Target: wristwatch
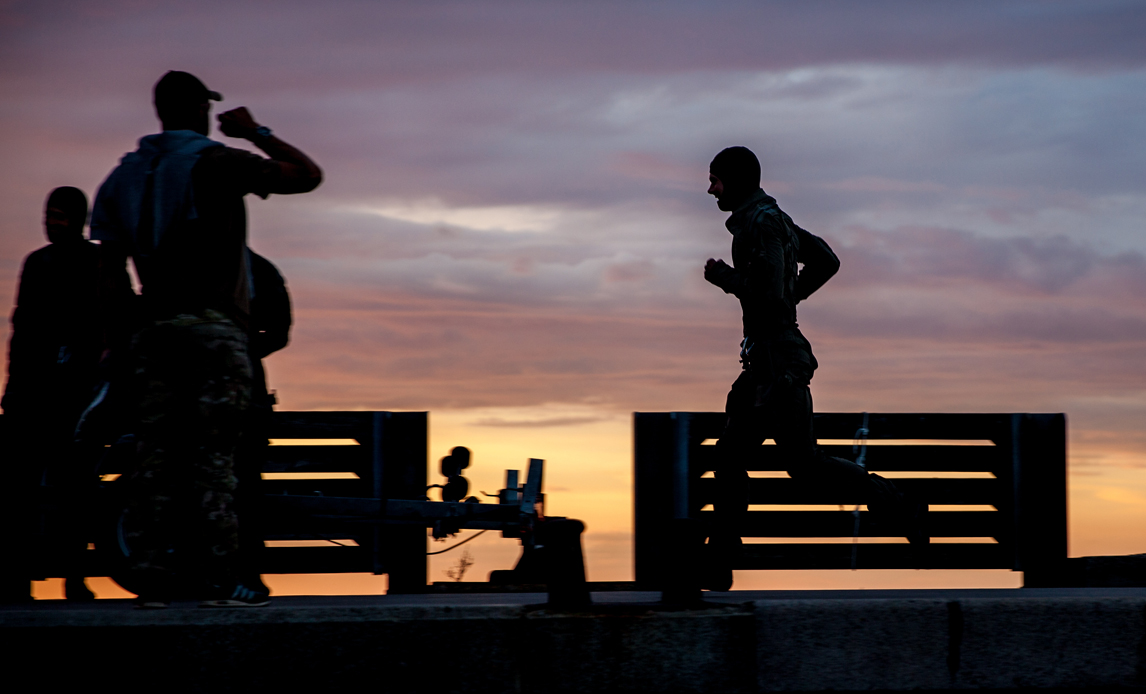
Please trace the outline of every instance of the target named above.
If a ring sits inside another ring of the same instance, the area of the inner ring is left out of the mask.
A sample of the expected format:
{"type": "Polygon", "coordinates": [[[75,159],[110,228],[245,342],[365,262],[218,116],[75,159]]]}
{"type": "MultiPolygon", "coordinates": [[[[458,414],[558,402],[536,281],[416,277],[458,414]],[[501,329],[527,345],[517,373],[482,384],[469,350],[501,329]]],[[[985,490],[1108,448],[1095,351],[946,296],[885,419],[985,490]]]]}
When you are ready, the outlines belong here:
{"type": "Polygon", "coordinates": [[[254,131],[255,137],[260,139],[264,139],[268,138],[272,136],[273,132],[269,127],[265,126],[258,126],[254,131]]]}

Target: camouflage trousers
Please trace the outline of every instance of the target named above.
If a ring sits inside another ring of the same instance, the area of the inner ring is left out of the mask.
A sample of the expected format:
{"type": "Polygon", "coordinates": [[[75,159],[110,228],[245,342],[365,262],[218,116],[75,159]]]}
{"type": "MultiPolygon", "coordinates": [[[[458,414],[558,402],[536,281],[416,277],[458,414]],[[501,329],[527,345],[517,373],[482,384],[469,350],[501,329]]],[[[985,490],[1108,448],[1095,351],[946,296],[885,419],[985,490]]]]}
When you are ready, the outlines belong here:
{"type": "Polygon", "coordinates": [[[242,432],[250,396],[251,374],[246,333],[222,313],[209,310],[156,322],[140,331],[133,341],[136,383],[139,401],[136,462],[127,480],[128,501],[124,532],[131,550],[130,561],[133,570],[151,580],[170,582],[174,576],[215,585],[225,585],[234,579],[239,542],[234,502],[235,487],[234,454],[242,432]]]}

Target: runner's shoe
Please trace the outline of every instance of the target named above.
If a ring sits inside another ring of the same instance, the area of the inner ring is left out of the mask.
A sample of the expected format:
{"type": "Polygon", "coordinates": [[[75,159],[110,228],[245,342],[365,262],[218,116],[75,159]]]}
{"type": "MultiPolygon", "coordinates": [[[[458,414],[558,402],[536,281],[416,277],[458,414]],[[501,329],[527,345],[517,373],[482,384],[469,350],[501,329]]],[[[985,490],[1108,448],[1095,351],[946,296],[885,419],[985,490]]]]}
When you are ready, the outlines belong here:
{"type": "Polygon", "coordinates": [[[235,586],[229,597],[205,600],[200,603],[200,607],[213,608],[246,607],[262,607],[270,604],[270,597],[268,592],[256,591],[249,588],[240,583],[235,586]]]}
{"type": "Polygon", "coordinates": [[[72,577],[65,580],[65,596],[66,600],[76,602],[87,602],[96,600],[95,594],[86,586],[84,577],[72,577]]]}
{"type": "Polygon", "coordinates": [[[726,537],[712,536],[704,547],[703,561],[699,571],[702,589],[722,592],[730,590],[733,584],[733,567],[740,555],[743,543],[740,537],[726,537]]]}

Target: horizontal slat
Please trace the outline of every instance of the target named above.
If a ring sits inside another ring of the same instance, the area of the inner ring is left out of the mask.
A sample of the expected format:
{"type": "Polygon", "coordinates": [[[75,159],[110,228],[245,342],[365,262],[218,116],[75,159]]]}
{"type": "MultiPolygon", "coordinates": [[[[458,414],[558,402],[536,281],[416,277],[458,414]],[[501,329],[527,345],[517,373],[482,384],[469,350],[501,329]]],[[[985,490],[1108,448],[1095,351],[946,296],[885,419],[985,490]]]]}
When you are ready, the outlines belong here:
{"type": "Polygon", "coordinates": [[[264,509],[269,513],[277,513],[286,517],[307,516],[341,516],[349,518],[425,523],[443,519],[459,522],[464,526],[470,521],[487,521],[505,523],[516,523],[521,521],[521,506],[517,504],[493,504],[407,500],[335,497],[330,495],[267,495],[262,501],[264,509]]]}
{"type": "Polygon", "coordinates": [[[282,411],[275,412],[268,438],[353,438],[365,445],[369,444],[373,425],[373,412],[319,412],[282,411]]]}
{"type": "Polygon", "coordinates": [[[691,415],[689,423],[690,436],[697,439],[712,438],[718,438],[724,427],[727,421],[727,417],[725,413],[710,412],[688,413],[691,415]]]}
{"type": "MultiPolygon", "coordinates": [[[[868,424],[871,439],[988,439],[998,441],[1009,440],[1011,429],[1011,414],[1001,413],[869,413],[868,424]]],[[[863,422],[862,413],[821,413],[814,414],[814,424],[817,437],[828,439],[851,439],[863,422]]],[[[717,412],[692,412],[690,419],[690,436],[696,440],[719,437],[727,417],[717,412]]]]}
{"type": "Polygon", "coordinates": [[[360,479],[355,480],[339,479],[332,480],[263,480],[260,484],[265,495],[274,496],[285,494],[301,496],[320,496],[315,492],[320,492],[323,497],[372,497],[372,488],[368,481],[360,479]]]}
{"type": "MultiPolygon", "coordinates": [[[[46,543],[32,548],[35,553],[32,558],[36,580],[42,578],[65,577],[71,575],[96,576],[106,576],[114,573],[113,563],[109,562],[107,554],[96,551],[86,551],[78,557],[79,566],[72,565],[73,557],[58,551],[54,551],[46,543]]],[[[36,540],[34,536],[30,539],[36,540]]]]}
{"type": "MultiPolygon", "coordinates": [[[[998,479],[898,479],[893,481],[897,489],[911,495],[922,503],[951,505],[956,504],[997,505],[1007,502],[1005,493],[1007,489],[998,479]]],[[[750,504],[791,504],[796,505],[819,504],[838,504],[851,505],[867,503],[868,499],[864,498],[858,493],[838,493],[819,485],[807,484],[790,479],[751,478],[749,489],[750,504]]],[[[712,479],[695,480],[696,508],[715,502],[716,481],[712,479]]]]}
{"type": "MultiPolygon", "coordinates": [[[[942,471],[979,471],[994,472],[1007,469],[1012,462],[1010,451],[997,446],[946,446],[907,445],[903,446],[869,446],[866,450],[865,467],[871,472],[913,470],[942,471]]],[[[851,460],[855,458],[851,446],[822,446],[822,450],[827,455],[851,460]]]]}
{"type": "MultiPolygon", "coordinates": [[[[861,544],[856,551],[856,569],[1013,569],[1013,557],[1006,546],[990,544],[952,544],[930,545],[924,552],[923,566],[913,547],[906,544],[861,544]]],[[[822,570],[829,569],[844,570],[852,568],[852,544],[835,545],[817,544],[779,544],[773,545],[761,544],[745,545],[735,568],[742,570],[822,570]]]]}
{"type": "Polygon", "coordinates": [[[365,446],[287,446],[272,446],[267,448],[267,461],[263,471],[272,472],[338,472],[349,471],[361,473],[372,468],[369,448],[365,446]]]}
{"type": "Polygon", "coordinates": [[[362,531],[365,523],[340,518],[306,517],[280,510],[265,515],[261,520],[261,526],[266,538],[283,540],[287,539],[308,540],[323,536],[340,537],[351,536],[362,531]]]}
{"type": "MultiPolygon", "coordinates": [[[[372,572],[373,566],[369,547],[342,547],[332,544],[327,547],[267,547],[260,555],[260,572],[277,574],[290,573],[333,573],[372,572]]],[[[80,575],[93,576],[113,575],[116,569],[101,552],[89,551],[84,553],[80,570],[80,575]]],[[[51,553],[44,556],[36,565],[37,570],[45,578],[65,576],[76,570],[76,566],[68,566],[57,553],[51,553]]]]}
{"type": "MultiPolygon", "coordinates": [[[[853,536],[855,519],[851,511],[750,511],[738,527],[742,537],[834,537],[849,538],[853,536]]],[[[932,512],[927,515],[927,533],[934,537],[992,537],[1005,541],[1009,532],[1005,514],[987,511],[967,512],[932,512]]],[[[868,511],[860,513],[860,535],[866,537],[899,537],[904,533],[901,526],[877,523],[868,511]]],[[[699,512],[698,517],[707,524],[714,521],[713,511],[699,512]]]]}
{"type": "MultiPolygon", "coordinates": [[[[869,471],[912,471],[1005,472],[1011,462],[1008,452],[997,446],[940,446],[906,445],[902,446],[872,446],[867,449],[865,465],[869,471]]],[[[789,463],[788,459],[780,457],[778,447],[769,445],[759,447],[759,458],[748,468],[753,471],[786,470],[789,463]]],[[[719,454],[717,447],[696,445],[690,449],[694,471],[710,471],[715,469],[719,454]]],[[[822,446],[821,450],[828,455],[851,460],[855,458],[850,446],[822,446]]]]}
{"type": "MultiPolygon", "coordinates": [[[[373,566],[369,547],[340,547],[332,544],[327,547],[271,547],[264,549],[260,557],[260,573],[282,574],[291,573],[372,573],[373,566]]],[[[84,553],[78,573],[87,576],[103,576],[114,575],[119,567],[107,561],[107,556],[98,551],[89,551],[84,553]]],[[[44,556],[36,565],[37,576],[47,578],[73,575],[77,567],[68,564],[56,554],[44,556]]]]}
{"type": "MultiPolygon", "coordinates": [[[[1009,439],[1011,432],[1011,414],[997,413],[868,413],[869,439],[988,439],[997,441],[1009,439]]],[[[852,438],[863,422],[862,413],[817,413],[813,418],[817,437],[828,439],[852,438]]]]}
{"type": "Polygon", "coordinates": [[[366,547],[341,547],[333,545],[327,547],[309,547],[265,548],[260,558],[260,569],[262,573],[277,574],[300,573],[345,573],[372,572],[373,566],[370,550],[366,547]]]}

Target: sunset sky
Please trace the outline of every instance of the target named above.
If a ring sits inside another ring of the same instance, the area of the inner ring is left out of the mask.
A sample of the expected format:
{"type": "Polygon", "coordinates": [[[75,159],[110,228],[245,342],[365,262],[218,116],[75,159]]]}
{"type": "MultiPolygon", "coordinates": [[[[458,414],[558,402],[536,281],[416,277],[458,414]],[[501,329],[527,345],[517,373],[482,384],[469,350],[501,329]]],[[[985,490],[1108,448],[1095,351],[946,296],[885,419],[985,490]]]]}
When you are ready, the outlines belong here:
{"type": "MultiPolygon", "coordinates": [[[[0,304],[11,306],[23,256],[43,244],[42,204],[51,187],[73,184],[93,194],[121,155],[158,128],[150,102],[152,84],[168,69],[189,70],[226,97],[217,110],[242,106],[324,167],[325,183],[311,195],[249,200],[250,245],[282,268],[296,305],[293,343],[267,363],[282,409],[430,410],[432,462],[460,443],[475,450],[471,489],[495,491],[506,467],[523,468],[529,456],[548,459],[550,512],[584,519],[591,580],[631,579],[631,412],[719,409],[737,370],[738,304],[701,278],[705,258],[730,256],[724,216],[706,194],[708,161],[725,145],[747,145],[762,159],[764,187],[800,225],[828,240],[843,261],[839,275],[800,308],[801,324],[822,364],[811,386],[818,411],[1065,412],[1069,416],[1071,554],[1146,552],[1146,60],[1146,4],[1139,2],[408,2],[25,2],[0,0],[0,304]]],[[[739,575],[737,586],[1017,585],[1009,572],[965,573],[739,575]]],[[[475,580],[513,563],[517,545],[490,534],[472,543],[475,580]]],[[[432,563],[431,580],[441,580],[455,558],[450,553],[432,563]]]]}

